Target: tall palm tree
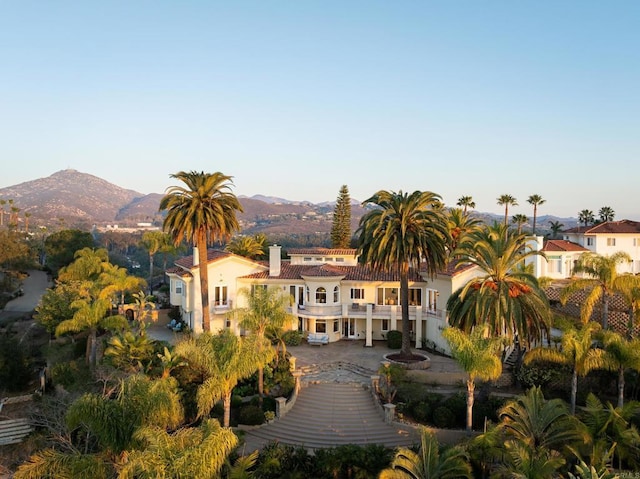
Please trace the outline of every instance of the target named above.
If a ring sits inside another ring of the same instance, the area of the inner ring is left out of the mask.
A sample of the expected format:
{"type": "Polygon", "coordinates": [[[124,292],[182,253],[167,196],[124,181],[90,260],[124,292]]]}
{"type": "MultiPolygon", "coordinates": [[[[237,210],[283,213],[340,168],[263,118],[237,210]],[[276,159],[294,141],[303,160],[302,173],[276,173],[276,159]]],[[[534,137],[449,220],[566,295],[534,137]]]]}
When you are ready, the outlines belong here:
{"type": "Polygon", "coordinates": [[[533,221],[532,234],[535,236],[536,231],[537,213],[538,206],[543,204],[547,201],[537,194],[533,194],[528,197],[527,202],[533,206],[533,221]]]}
{"type": "Polygon", "coordinates": [[[581,308],[581,316],[583,323],[590,320],[594,307],[598,302],[602,302],[602,328],[606,330],[608,326],[609,300],[619,291],[630,285],[632,286],[635,282],[633,275],[624,274],[620,275],[617,270],[618,266],[632,260],[626,252],[620,251],[610,256],[601,255],[589,252],[581,255],[574,266],[574,274],[583,274],[587,277],[575,277],[560,293],[560,300],[563,305],[579,290],[587,293],[581,308]]]}
{"type": "Polygon", "coordinates": [[[189,172],[182,171],[170,176],[183,182],[186,186],[174,186],[169,188],[160,203],[159,209],[167,212],[162,228],[168,232],[177,247],[185,238],[197,247],[201,297],[203,330],[210,331],[209,290],[208,277],[207,246],[214,241],[228,240],[239,227],[236,212],[243,212],[242,207],[238,199],[230,190],[232,178],[219,172],[211,173],[193,171],[189,172]]]}
{"type": "Polygon", "coordinates": [[[481,223],[480,220],[467,214],[460,208],[451,208],[446,215],[447,224],[450,238],[449,251],[451,252],[455,251],[460,243],[464,241],[467,236],[478,229],[481,223]]]}
{"type": "Polygon", "coordinates": [[[590,224],[594,224],[595,218],[592,210],[584,209],[579,212],[578,217],[578,221],[586,227],[590,224]]]}
{"type": "Polygon", "coordinates": [[[526,215],[522,214],[517,214],[512,217],[512,223],[514,223],[517,227],[517,233],[521,235],[523,225],[527,223],[528,222],[528,218],[526,215]]]}
{"type": "Polygon", "coordinates": [[[579,376],[584,377],[593,370],[602,368],[605,364],[604,355],[604,350],[593,347],[594,334],[600,329],[599,323],[588,322],[579,329],[571,328],[564,331],[561,338],[561,348],[536,347],[526,353],[524,358],[525,364],[538,360],[549,361],[572,367],[571,394],[571,414],[576,414],[577,382],[579,376]]]}
{"type": "Polygon", "coordinates": [[[617,280],[617,291],[625,300],[628,306],[627,336],[630,340],[634,337],[634,331],[636,320],[638,317],[640,310],[640,276],[635,275],[630,277],[625,277],[623,282],[617,280]]]}
{"type": "MultiPolygon", "coordinates": [[[[268,333],[279,331],[289,325],[289,328],[297,322],[297,318],[286,311],[291,299],[289,295],[284,294],[282,290],[278,287],[263,288],[259,287],[251,290],[244,288],[240,289],[239,293],[247,302],[247,307],[238,309],[234,311],[243,327],[259,338],[258,345],[266,345],[271,346],[265,339],[268,333]]],[[[264,394],[264,364],[258,364],[258,391],[260,405],[264,394]]]]}
{"type": "Polygon", "coordinates": [[[175,354],[183,357],[191,369],[198,371],[203,380],[197,392],[198,415],[202,417],[206,416],[217,401],[222,400],[224,410],[223,427],[229,427],[230,421],[231,397],[233,389],[239,381],[252,375],[257,369],[259,364],[268,363],[273,357],[273,349],[257,343],[256,338],[251,337],[239,338],[230,331],[225,329],[215,336],[206,332],[194,338],[187,338],[177,343],[174,349],[175,354]]]}
{"type": "Polygon", "coordinates": [[[605,367],[618,373],[618,392],[617,407],[622,408],[624,404],[625,372],[628,369],[633,369],[640,372],[640,339],[636,338],[631,340],[626,339],[621,335],[612,331],[605,331],[602,338],[602,342],[605,352],[605,367]]]}
{"type": "Polygon", "coordinates": [[[448,242],[448,233],[446,221],[441,210],[432,208],[434,204],[440,204],[440,196],[431,192],[415,191],[411,194],[381,190],[362,203],[378,206],[362,216],[356,235],[358,239],[358,252],[360,260],[375,270],[398,272],[400,277],[400,298],[402,321],[402,339],[401,356],[411,357],[409,314],[408,280],[411,268],[424,268],[424,272],[432,277],[444,267],[447,257],[446,246],[448,242]]]}
{"type": "Polygon", "coordinates": [[[553,240],[554,239],[558,237],[558,233],[561,231],[564,226],[565,225],[559,222],[561,221],[550,221],[549,223],[552,235],[553,240]]]}
{"type": "Polygon", "coordinates": [[[458,206],[463,207],[463,213],[466,215],[468,208],[472,208],[472,209],[476,207],[476,203],[473,201],[472,196],[463,196],[458,199],[458,200],[456,204],[458,206]]]}
{"type": "Polygon", "coordinates": [[[467,410],[466,429],[470,434],[473,424],[473,409],[476,379],[488,381],[497,379],[502,374],[502,363],[500,355],[504,342],[501,337],[488,337],[488,327],[484,325],[476,328],[469,334],[456,328],[450,327],[444,329],[442,335],[448,343],[452,352],[452,356],[460,365],[467,374],[467,410]]]}
{"type": "Polygon", "coordinates": [[[520,344],[528,345],[531,341],[539,341],[550,328],[551,313],[547,298],[535,277],[525,269],[519,267],[527,258],[543,254],[528,247],[526,238],[511,231],[504,225],[496,224],[492,227],[486,227],[471,235],[459,248],[457,256],[462,263],[469,263],[478,267],[482,273],[452,294],[447,302],[447,308],[450,324],[469,333],[477,325],[488,323],[490,334],[494,336],[518,337],[520,344]]]}
{"type": "Polygon", "coordinates": [[[472,478],[472,472],[467,455],[460,446],[450,447],[441,452],[437,438],[428,428],[421,427],[421,442],[418,452],[402,446],[397,450],[394,458],[389,468],[380,472],[379,479],[455,479],[472,478]]]}
{"type": "Polygon", "coordinates": [[[518,204],[516,198],[511,195],[507,194],[503,194],[497,198],[497,205],[504,205],[505,207],[504,225],[508,225],[508,214],[509,206],[517,206],[518,204]]]}
{"type": "Polygon", "coordinates": [[[153,287],[154,265],[154,256],[160,251],[167,239],[166,233],[158,231],[145,231],[142,236],[141,243],[148,252],[149,256],[149,285],[151,289],[153,287]]]}
{"type": "Polygon", "coordinates": [[[615,217],[615,213],[613,209],[612,208],[608,206],[603,206],[598,212],[598,214],[600,221],[604,222],[613,221],[615,217]]]}
{"type": "Polygon", "coordinates": [[[238,443],[238,438],[231,429],[220,427],[218,421],[213,419],[206,419],[196,427],[183,427],[174,432],[168,432],[164,429],[154,426],[141,427],[135,434],[136,439],[142,444],[141,448],[128,452],[126,460],[118,469],[120,479],[134,478],[147,479],[163,477],[184,477],[210,479],[217,479],[227,459],[238,443]]]}
{"type": "Polygon", "coordinates": [[[263,234],[259,234],[252,236],[239,236],[235,237],[229,242],[225,248],[226,251],[241,256],[252,259],[263,258],[266,254],[265,250],[266,246],[266,236],[263,234]]]}

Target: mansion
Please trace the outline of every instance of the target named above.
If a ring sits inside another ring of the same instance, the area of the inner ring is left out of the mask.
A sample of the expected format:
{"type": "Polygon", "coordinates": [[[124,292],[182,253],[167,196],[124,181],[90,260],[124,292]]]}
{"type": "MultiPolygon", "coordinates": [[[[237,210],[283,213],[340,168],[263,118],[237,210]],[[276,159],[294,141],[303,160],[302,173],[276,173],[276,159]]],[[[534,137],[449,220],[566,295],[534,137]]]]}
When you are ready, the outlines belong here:
{"type": "MultiPolygon", "coordinates": [[[[291,298],[290,313],[297,318],[297,323],[291,327],[302,332],[326,335],[329,342],[345,339],[365,340],[365,346],[373,346],[372,340],[383,340],[388,330],[402,330],[401,309],[399,302],[399,274],[374,271],[367,266],[357,263],[356,249],[332,249],[324,248],[290,249],[286,260],[282,258],[281,246],[274,245],[269,247],[269,261],[252,260],[223,251],[208,250],[209,296],[211,300],[211,328],[213,332],[229,327],[239,334],[243,333],[230,312],[235,308],[242,308],[246,299],[238,293],[241,289],[259,286],[278,287],[291,298]]],[[[422,347],[427,339],[441,349],[449,349],[440,333],[446,324],[445,306],[449,296],[478,273],[475,267],[465,266],[441,272],[432,278],[420,271],[411,271],[409,281],[409,299],[410,329],[417,348],[422,347]]],[[[167,274],[170,279],[170,303],[181,308],[183,321],[196,333],[202,331],[201,299],[199,292],[199,271],[196,254],[179,259],[167,274]]]]}

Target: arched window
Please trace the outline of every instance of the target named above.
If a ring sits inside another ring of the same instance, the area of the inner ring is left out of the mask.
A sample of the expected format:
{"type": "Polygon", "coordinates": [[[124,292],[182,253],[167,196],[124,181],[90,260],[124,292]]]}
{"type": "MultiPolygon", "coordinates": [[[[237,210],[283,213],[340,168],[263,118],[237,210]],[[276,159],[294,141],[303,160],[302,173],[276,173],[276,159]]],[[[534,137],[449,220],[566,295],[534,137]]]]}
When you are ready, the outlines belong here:
{"type": "Polygon", "coordinates": [[[323,304],[327,302],[326,294],[326,290],[324,287],[320,287],[316,289],[316,303],[320,304],[321,303],[323,304]]]}
{"type": "Polygon", "coordinates": [[[333,292],[333,303],[338,303],[340,302],[339,287],[340,286],[335,286],[333,292]]]}

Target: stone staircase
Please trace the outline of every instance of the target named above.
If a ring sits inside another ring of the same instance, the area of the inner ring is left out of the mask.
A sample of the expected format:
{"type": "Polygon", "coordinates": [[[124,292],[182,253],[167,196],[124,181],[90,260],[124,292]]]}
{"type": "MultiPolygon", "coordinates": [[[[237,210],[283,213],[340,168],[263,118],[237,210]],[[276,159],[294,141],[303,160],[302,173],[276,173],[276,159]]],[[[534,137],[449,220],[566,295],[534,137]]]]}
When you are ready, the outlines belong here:
{"type": "Polygon", "coordinates": [[[374,444],[381,444],[388,447],[409,446],[419,441],[419,433],[415,428],[395,422],[390,424],[384,422],[383,412],[380,406],[376,404],[369,388],[361,383],[336,382],[324,383],[311,383],[303,387],[292,410],[283,417],[269,424],[246,430],[244,454],[259,449],[270,442],[275,441],[285,444],[304,447],[310,451],[349,444],[361,445],[374,444]]]}

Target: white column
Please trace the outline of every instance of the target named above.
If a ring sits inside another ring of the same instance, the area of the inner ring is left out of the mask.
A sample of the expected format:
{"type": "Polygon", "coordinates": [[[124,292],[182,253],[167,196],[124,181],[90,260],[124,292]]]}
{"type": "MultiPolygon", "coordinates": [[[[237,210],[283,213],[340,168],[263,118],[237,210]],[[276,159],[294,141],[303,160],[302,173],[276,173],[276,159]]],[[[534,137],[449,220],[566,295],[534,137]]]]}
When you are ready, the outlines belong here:
{"type": "Polygon", "coordinates": [[[372,340],[372,313],[373,311],[372,304],[367,304],[366,317],[365,347],[373,347],[372,340]]]}
{"type": "Polygon", "coordinates": [[[422,312],[421,307],[416,307],[415,327],[416,339],[415,347],[419,350],[422,346],[422,312]]]}
{"type": "Polygon", "coordinates": [[[391,330],[397,330],[397,317],[396,313],[398,308],[394,306],[390,308],[390,326],[391,330]]]}

